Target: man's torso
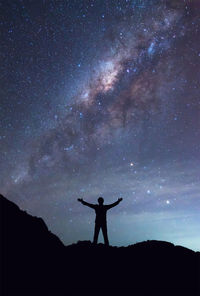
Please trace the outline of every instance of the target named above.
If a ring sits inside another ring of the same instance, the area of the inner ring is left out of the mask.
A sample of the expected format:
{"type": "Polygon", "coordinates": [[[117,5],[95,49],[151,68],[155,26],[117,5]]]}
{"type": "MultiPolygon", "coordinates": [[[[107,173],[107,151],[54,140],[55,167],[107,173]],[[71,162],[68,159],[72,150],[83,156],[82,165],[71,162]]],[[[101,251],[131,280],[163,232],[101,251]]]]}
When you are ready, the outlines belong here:
{"type": "Polygon", "coordinates": [[[96,205],[95,208],[96,216],[95,223],[99,224],[103,224],[106,223],[106,216],[107,210],[106,206],[102,205],[104,206],[96,205]]]}

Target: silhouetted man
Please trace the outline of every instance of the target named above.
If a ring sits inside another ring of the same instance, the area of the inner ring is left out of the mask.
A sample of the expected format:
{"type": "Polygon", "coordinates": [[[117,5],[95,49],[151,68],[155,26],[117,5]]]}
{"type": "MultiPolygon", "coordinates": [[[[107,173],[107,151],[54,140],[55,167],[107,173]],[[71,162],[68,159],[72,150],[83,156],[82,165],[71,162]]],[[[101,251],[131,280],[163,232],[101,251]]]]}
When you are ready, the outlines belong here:
{"type": "Polygon", "coordinates": [[[108,205],[103,205],[104,201],[105,200],[101,197],[99,197],[98,200],[98,204],[91,204],[87,202],[86,202],[82,199],[78,199],[78,201],[82,203],[82,204],[94,209],[96,213],[95,226],[94,236],[93,243],[96,244],[97,244],[98,237],[100,229],[101,227],[103,235],[105,244],[105,245],[109,245],[108,237],[107,232],[107,227],[106,214],[109,209],[119,204],[122,200],[122,198],[119,198],[118,201],[108,205]]]}

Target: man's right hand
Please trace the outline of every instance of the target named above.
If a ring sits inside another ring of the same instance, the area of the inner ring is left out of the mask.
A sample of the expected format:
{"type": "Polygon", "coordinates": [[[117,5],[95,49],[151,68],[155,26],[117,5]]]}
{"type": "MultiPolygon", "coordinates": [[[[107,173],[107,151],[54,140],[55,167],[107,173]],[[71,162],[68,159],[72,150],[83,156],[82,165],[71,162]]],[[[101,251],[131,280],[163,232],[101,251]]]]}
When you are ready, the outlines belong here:
{"type": "Polygon", "coordinates": [[[83,202],[83,199],[81,198],[76,199],[80,202],[83,202]]]}

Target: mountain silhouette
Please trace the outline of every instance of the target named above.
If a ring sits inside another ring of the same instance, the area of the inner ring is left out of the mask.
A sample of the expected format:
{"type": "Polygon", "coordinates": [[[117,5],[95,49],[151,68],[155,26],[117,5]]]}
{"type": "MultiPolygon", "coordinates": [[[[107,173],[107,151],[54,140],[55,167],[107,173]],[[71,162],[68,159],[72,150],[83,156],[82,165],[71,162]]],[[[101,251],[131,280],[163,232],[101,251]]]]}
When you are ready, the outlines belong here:
{"type": "Polygon", "coordinates": [[[44,222],[41,218],[34,217],[21,210],[17,205],[0,195],[0,212],[1,266],[1,279],[3,295],[69,295],[83,295],[87,294],[98,295],[154,295],[157,293],[160,295],[199,295],[200,289],[200,253],[180,246],[174,246],[172,243],[160,241],[147,241],[138,243],[125,247],[120,247],[106,246],[102,244],[93,245],[90,241],[79,241],[78,243],[66,246],[60,241],[58,237],[51,233],[44,222]]]}

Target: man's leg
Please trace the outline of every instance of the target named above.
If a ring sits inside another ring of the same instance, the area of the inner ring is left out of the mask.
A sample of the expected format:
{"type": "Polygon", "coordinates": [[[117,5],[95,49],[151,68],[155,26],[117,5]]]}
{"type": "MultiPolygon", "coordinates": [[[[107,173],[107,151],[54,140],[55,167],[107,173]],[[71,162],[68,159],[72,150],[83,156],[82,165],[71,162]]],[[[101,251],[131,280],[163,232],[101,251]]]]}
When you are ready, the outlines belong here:
{"type": "Polygon", "coordinates": [[[106,223],[101,226],[102,228],[103,235],[104,237],[104,241],[105,245],[109,246],[109,244],[107,232],[107,224],[106,223]]]}
{"type": "Polygon", "coordinates": [[[95,244],[97,244],[98,237],[100,229],[100,225],[99,225],[95,223],[94,237],[93,242],[95,244]]]}

